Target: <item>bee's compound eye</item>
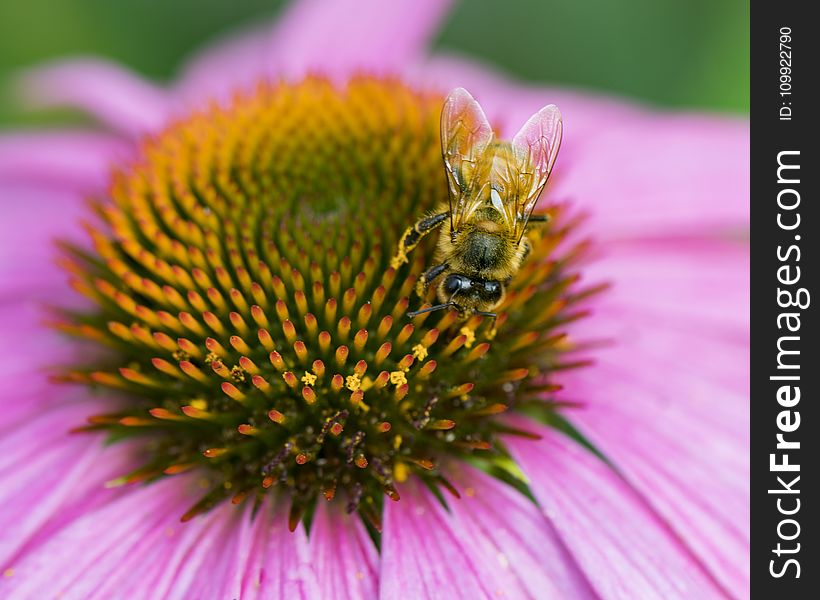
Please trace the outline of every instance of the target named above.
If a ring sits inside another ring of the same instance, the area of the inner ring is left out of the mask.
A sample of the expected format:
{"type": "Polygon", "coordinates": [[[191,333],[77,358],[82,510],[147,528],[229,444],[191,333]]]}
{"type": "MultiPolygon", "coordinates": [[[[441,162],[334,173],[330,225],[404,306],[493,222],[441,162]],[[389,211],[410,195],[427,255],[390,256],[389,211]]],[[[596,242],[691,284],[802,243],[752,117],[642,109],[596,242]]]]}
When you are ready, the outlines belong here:
{"type": "Polygon", "coordinates": [[[471,280],[463,275],[451,274],[444,280],[444,288],[445,292],[451,295],[470,288],[471,284],[471,280]]]}
{"type": "Polygon", "coordinates": [[[484,282],[484,296],[488,299],[495,301],[500,300],[502,293],[502,287],[500,282],[492,280],[484,282]]]}

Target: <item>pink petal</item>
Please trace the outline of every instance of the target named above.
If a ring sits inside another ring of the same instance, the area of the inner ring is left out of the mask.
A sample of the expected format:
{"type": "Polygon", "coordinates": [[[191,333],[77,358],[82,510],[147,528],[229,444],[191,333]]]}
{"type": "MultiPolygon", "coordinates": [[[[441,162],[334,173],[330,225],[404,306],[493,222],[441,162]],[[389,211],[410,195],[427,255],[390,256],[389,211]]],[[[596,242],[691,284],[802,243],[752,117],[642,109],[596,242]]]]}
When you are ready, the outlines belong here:
{"type": "MultiPolygon", "coordinates": [[[[551,430],[542,429],[543,440],[535,441],[512,437],[507,439],[508,446],[530,481],[530,485],[544,512],[554,525],[556,531],[583,570],[597,593],[606,599],[661,598],[667,599],[710,598],[724,597],[725,593],[708,574],[701,563],[654,512],[646,506],[644,499],[619,477],[612,468],[579,443],[551,430]]],[[[531,431],[538,426],[526,424],[531,431]]]]}
{"type": "MultiPolygon", "coordinates": [[[[88,390],[77,386],[54,382],[50,377],[58,372],[58,368],[77,363],[77,356],[83,356],[85,361],[99,353],[99,347],[87,347],[42,325],[44,315],[38,306],[24,301],[16,302],[4,302],[0,304],[0,344],[6,348],[13,348],[14,352],[7,352],[0,364],[0,379],[8,383],[0,387],[0,436],[16,435],[21,431],[26,431],[25,426],[30,420],[47,416],[51,410],[77,409],[73,419],[53,422],[54,434],[85,423],[87,416],[116,409],[116,402],[110,398],[98,397],[91,403],[88,390]]],[[[42,439],[50,439],[52,434],[44,434],[42,439]]]]}
{"type": "Polygon", "coordinates": [[[556,89],[527,86],[509,80],[487,68],[464,59],[437,57],[408,68],[407,75],[413,82],[446,91],[458,86],[466,87],[481,104],[494,124],[500,124],[502,133],[508,137],[540,107],[547,103],[556,103],[563,115],[564,133],[562,147],[544,197],[553,200],[571,200],[579,207],[591,212],[591,222],[601,239],[725,234],[747,230],[749,222],[749,131],[746,119],[651,110],[610,98],[556,89]]]}
{"type": "Polygon", "coordinates": [[[24,298],[29,301],[46,299],[54,303],[75,299],[78,295],[67,286],[68,274],[56,264],[58,253],[56,240],[77,242],[82,246],[88,245],[88,238],[81,229],[80,220],[89,216],[89,209],[85,206],[81,196],[72,192],[1,184],[3,217],[0,221],[0,239],[4,240],[0,246],[0,301],[24,298]]]}
{"type": "Polygon", "coordinates": [[[89,198],[103,193],[108,184],[112,162],[129,160],[133,151],[131,147],[109,136],[71,132],[0,135],[0,207],[3,215],[0,224],[0,301],[10,297],[43,298],[60,301],[66,295],[74,297],[65,284],[67,276],[55,263],[57,252],[54,242],[59,239],[87,245],[87,236],[81,231],[80,220],[89,218],[90,212],[85,202],[89,198]]]}
{"type": "MultiPolygon", "coordinates": [[[[86,512],[39,547],[23,556],[13,565],[14,575],[5,582],[12,596],[23,598],[62,595],[75,598],[89,598],[101,584],[122,578],[121,565],[139,553],[146,566],[164,564],[171,542],[161,539],[177,514],[177,522],[186,494],[180,494],[180,481],[167,480],[147,487],[130,489],[117,500],[86,512]]],[[[146,588],[129,590],[135,598],[147,598],[146,588]]],[[[143,581],[146,587],[151,582],[143,581]]]]}
{"type": "Polygon", "coordinates": [[[441,508],[436,499],[424,491],[417,484],[413,483],[400,490],[403,497],[399,503],[385,502],[381,554],[381,599],[388,600],[408,597],[415,598],[486,598],[492,596],[491,578],[477,571],[478,566],[459,544],[459,539],[446,512],[441,508]]]}
{"type": "Polygon", "coordinates": [[[596,259],[582,266],[583,280],[590,284],[609,282],[612,288],[596,297],[593,306],[596,316],[573,323],[571,331],[576,337],[614,337],[628,330],[648,337],[653,328],[635,322],[621,323],[609,312],[626,310],[664,321],[668,326],[681,330],[692,331],[692,324],[707,325],[721,338],[747,343],[749,323],[749,248],[745,241],[672,238],[602,244],[598,245],[596,259]],[[600,312],[608,316],[602,324],[597,322],[600,312]]]}
{"type": "MultiPolygon", "coordinates": [[[[115,578],[112,583],[123,589],[133,589],[134,585],[145,597],[160,598],[183,598],[192,597],[193,590],[208,586],[209,596],[239,598],[240,582],[235,573],[241,570],[247,555],[253,551],[246,511],[229,505],[222,505],[188,523],[179,523],[179,516],[188,507],[180,505],[165,516],[164,526],[154,528],[154,534],[162,533],[162,537],[150,546],[158,551],[154,557],[139,555],[136,564],[126,566],[122,571],[123,578],[115,578]],[[207,570],[214,567],[215,571],[211,573],[207,570]]],[[[260,520],[255,524],[264,530],[264,521],[260,520]]]]}
{"type": "Polygon", "coordinates": [[[65,106],[76,107],[89,113],[114,129],[134,138],[161,128],[168,118],[172,108],[172,102],[163,90],[149,83],[121,66],[95,58],[73,58],[49,64],[30,71],[21,78],[20,85],[25,99],[29,105],[44,107],[65,106]]]}
{"type": "MultiPolygon", "coordinates": [[[[89,392],[78,387],[50,381],[42,365],[34,364],[22,370],[23,376],[31,377],[29,381],[22,379],[14,385],[6,385],[0,392],[0,435],[5,435],[17,429],[20,424],[44,411],[48,411],[66,404],[82,403],[88,399],[89,392]]],[[[65,429],[85,424],[85,417],[95,413],[87,412],[71,423],[66,424],[65,429]]],[[[117,407],[113,401],[96,409],[98,413],[109,412],[117,407]]]]}
{"type": "Polygon", "coordinates": [[[271,55],[280,65],[285,75],[300,76],[309,70],[318,68],[331,75],[348,75],[354,70],[372,70],[387,72],[404,66],[409,60],[420,56],[452,4],[451,0],[398,0],[388,3],[377,0],[301,0],[294,5],[277,24],[271,55]]]}
{"type": "Polygon", "coordinates": [[[111,135],[68,130],[44,132],[5,132],[0,137],[0,195],[4,211],[20,202],[5,186],[26,185],[63,192],[72,191],[82,194],[100,193],[108,184],[111,166],[129,159],[132,153],[132,147],[111,135]]]}
{"type": "Polygon", "coordinates": [[[508,597],[590,598],[595,596],[585,576],[561,542],[552,526],[533,503],[512,487],[475,469],[461,466],[453,479],[461,493],[462,499],[449,501],[450,515],[460,526],[460,534],[467,547],[481,549],[480,554],[487,563],[487,570],[492,573],[495,581],[498,574],[502,575],[499,582],[508,597]]]}
{"type": "Polygon", "coordinates": [[[310,533],[310,554],[320,587],[320,597],[344,600],[362,600],[378,597],[378,553],[364,526],[356,515],[348,515],[337,505],[332,505],[320,500],[316,510],[310,533]]]}
{"type": "Polygon", "coordinates": [[[256,79],[282,77],[299,79],[314,71],[336,78],[342,78],[359,71],[378,73],[394,72],[422,54],[428,42],[452,4],[452,0],[396,0],[389,2],[378,0],[300,0],[293,3],[272,28],[255,26],[251,30],[237,32],[195,58],[181,76],[180,93],[189,101],[211,96],[223,98],[233,90],[251,85],[256,79]]]}
{"type": "Polygon", "coordinates": [[[0,295],[0,344],[6,348],[13,348],[14,352],[7,352],[0,364],[0,378],[14,384],[0,387],[0,429],[11,427],[20,420],[49,406],[56,406],[73,397],[82,396],[76,388],[51,383],[48,376],[58,368],[95,355],[98,349],[88,351],[83,345],[45,325],[46,320],[53,317],[45,308],[45,304],[76,308],[83,299],[66,285],[67,274],[54,264],[57,253],[53,243],[55,237],[80,240],[77,220],[83,211],[80,198],[76,194],[0,184],[0,188],[4,193],[3,201],[13,197],[17,202],[4,208],[5,218],[0,221],[0,295]]]}
{"type": "Polygon", "coordinates": [[[518,492],[480,472],[468,468],[457,476],[462,499],[447,498],[450,511],[446,511],[432,494],[420,484],[414,483],[401,488],[402,500],[386,503],[382,550],[381,597],[386,599],[401,598],[493,598],[501,596],[511,598],[590,598],[594,596],[586,580],[535,505],[518,492]]]}
{"type": "MultiPolygon", "coordinates": [[[[169,587],[166,593],[169,597],[187,598],[239,598],[241,593],[243,571],[252,550],[251,545],[253,527],[265,526],[262,521],[254,524],[249,521],[249,506],[237,508],[228,504],[223,504],[199,519],[199,523],[192,523],[194,529],[201,531],[194,543],[185,545],[187,551],[175,570],[159,569],[169,587]]],[[[174,523],[174,533],[186,528],[188,524],[174,523]]],[[[170,550],[176,544],[168,544],[170,550]]]]}
{"type": "Polygon", "coordinates": [[[234,91],[251,89],[258,81],[271,78],[273,70],[270,49],[275,29],[275,24],[266,22],[241,28],[210,43],[201,51],[195,54],[192,60],[185,65],[175,83],[173,93],[189,106],[200,106],[213,99],[227,100],[234,91]]]}
{"type": "Polygon", "coordinates": [[[303,527],[299,525],[295,532],[291,533],[288,528],[287,509],[289,505],[283,499],[273,507],[273,512],[268,525],[260,524],[263,529],[256,541],[258,550],[255,559],[258,568],[246,571],[243,590],[258,588],[259,598],[281,598],[308,599],[320,598],[320,589],[312,556],[303,527]]]}
{"type": "Polygon", "coordinates": [[[113,449],[104,448],[102,435],[68,433],[71,427],[84,424],[86,416],[102,411],[101,402],[67,403],[30,416],[12,430],[5,431],[0,438],[0,507],[0,565],[13,565],[19,555],[32,551],[85,512],[112,501],[120,495],[121,490],[105,489],[105,482],[129,472],[135,465],[130,446],[123,444],[113,449]]]}
{"type": "Polygon", "coordinates": [[[37,302],[0,300],[0,346],[14,350],[6,353],[0,363],[0,380],[7,383],[0,387],[0,435],[16,430],[19,424],[46,411],[66,405],[73,406],[79,404],[85,406],[84,411],[73,423],[63,423],[65,429],[85,423],[85,416],[99,412],[109,412],[116,409],[116,401],[104,394],[92,394],[84,387],[55,382],[52,376],[65,372],[65,368],[82,366],[95,359],[103,351],[98,344],[84,343],[47,327],[43,322],[46,314],[37,302]],[[88,404],[91,397],[102,404],[95,409],[88,404]]]}
{"type": "Polygon", "coordinates": [[[166,595],[170,598],[203,598],[207,597],[228,598],[319,598],[318,583],[304,530],[300,525],[293,534],[287,528],[287,503],[266,501],[260,508],[255,517],[251,515],[250,505],[239,509],[226,503],[188,524],[176,524],[175,529],[186,539],[179,543],[166,543],[169,556],[168,565],[161,569],[161,579],[156,588],[158,596],[166,595]],[[186,529],[201,530],[197,536],[186,529]]]}
{"type": "Polygon", "coordinates": [[[599,299],[590,318],[580,322],[573,332],[578,339],[606,337],[614,343],[595,352],[596,365],[566,374],[560,381],[565,387],[565,397],[582,403],[584,407],[567,415],[589,440],[609,458],[643,497],[729,590],[744,596],[749,586],[749,472],[748,253],[743,245],[710,243],[671,244],[658,242],[610,248],[609,257],[590,267],[591,277],[610,276],[617,284],[599,299]]]}
{"type": "Polygon", "coordinates": [[[241,509],[226,503],[184,525],[178,518],[194,499],[195,477],[164,480],[144,487],[131,489],[114,502],[89,509],[39,547],[23,555],[12,566],[13,576],[4,581],[12,597],[38,597],[60,595],[79,598],[112,598],[127,592],[128,598],[319,598],[317,584],[311,565],[307,541],[302,528],[291,534],[286,527],[286,511],[282,508],[272,517],[270,502],[262,506],[255,520],[251,521],[249,506],[241,509]]]}

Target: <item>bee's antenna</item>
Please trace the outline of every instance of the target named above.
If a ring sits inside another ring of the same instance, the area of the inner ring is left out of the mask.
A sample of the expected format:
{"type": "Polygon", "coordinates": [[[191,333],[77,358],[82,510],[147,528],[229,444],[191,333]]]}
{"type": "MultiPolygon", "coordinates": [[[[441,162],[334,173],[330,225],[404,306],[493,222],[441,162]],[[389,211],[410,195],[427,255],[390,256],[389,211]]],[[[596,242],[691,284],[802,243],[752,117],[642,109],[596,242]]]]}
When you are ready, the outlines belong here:
{"type": "Polygon", "coordinates": [[[407,316],[412,318],[419,315],[448,308],[456,305],[452,302],[448,302],[443,304],[435,305],[421,310],[408,312],[407,316]]]}

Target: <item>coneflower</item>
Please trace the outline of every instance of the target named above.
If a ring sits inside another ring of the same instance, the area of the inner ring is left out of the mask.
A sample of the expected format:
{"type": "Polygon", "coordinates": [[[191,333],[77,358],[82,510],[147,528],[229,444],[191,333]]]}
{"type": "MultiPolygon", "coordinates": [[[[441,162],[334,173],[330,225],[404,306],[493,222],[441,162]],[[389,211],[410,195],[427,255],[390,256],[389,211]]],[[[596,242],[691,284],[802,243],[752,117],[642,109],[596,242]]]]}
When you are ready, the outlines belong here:
{"type": "Polygon", "coordinates": [[[418,93],[394,80],[354,79],[342,90],[319,78],[292,85],[262,85],[255,93],[239,96],[226,108],[213,107],[173,125],[146,144],[135,162],[115,173],[109,198],[93,204],[100,223],[86,222],[94,251],[68,245],[63,260],[74,288],[94,302],[95,309],[67,315],[56,327],[107,346],[97,360],[66,373],[63,379],[116,389],[129,399],[106,412],[89,416],[85,430],[107,430],[117,439],[139,436],[146,448],[146,463],[109,484],[150,480],[199,468],[207,493],[182,516],[184,521],[222,501],[261,503],[269,487],[289,494],[291,530],[319,498],[341,497],[350,511],[357,511],[380,531],[383,496],[399,501],[397,486],[413,474],[433,488],[458,493],[439,463],[450,456],[503,472],[509,459],[498,434],[538,437],[497,417],[510,410],[530,412],[547,421],[557,418],[550,374],[578,364],[560,354],[572,348],[564,333],[566,325],[583,314],[578,304],[595,289],[578,287],[575,263],[586,245],[562,243],[574,225],[556,207],[525,266],[514,278],[496,319],[478,316],[463,320],[456,311],[407,317],[418,279],[432,252],[429,243],[416,250],[411,266],[390,266],[403,228],[447,195],[438,140],[442,96],[418,93]]]}

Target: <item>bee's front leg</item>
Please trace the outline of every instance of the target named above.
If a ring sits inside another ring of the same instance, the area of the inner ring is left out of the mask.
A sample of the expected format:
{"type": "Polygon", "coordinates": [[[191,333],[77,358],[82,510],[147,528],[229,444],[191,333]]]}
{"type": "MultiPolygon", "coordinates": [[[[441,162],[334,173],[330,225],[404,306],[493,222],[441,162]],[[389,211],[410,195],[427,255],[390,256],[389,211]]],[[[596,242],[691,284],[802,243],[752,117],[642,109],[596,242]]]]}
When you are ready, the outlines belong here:
{"type": "Polygon", "coordinates": [[[397,253],[391,261],[391,266],[396,269],[402,264],[408,261],[407,254],[415,248],[420,242],[422,238],[446,220],[449,216],[449,211],[436,214],[424,217],[406,230],[399,241],[397,253]]]}
{"type": "Polygon", "coordinates": [[[422,274],[416,286],[416,291],[419,297],[424,298],[430,283],[446,271],[449,265],[445,263],[430,268],[422,274]]]}

